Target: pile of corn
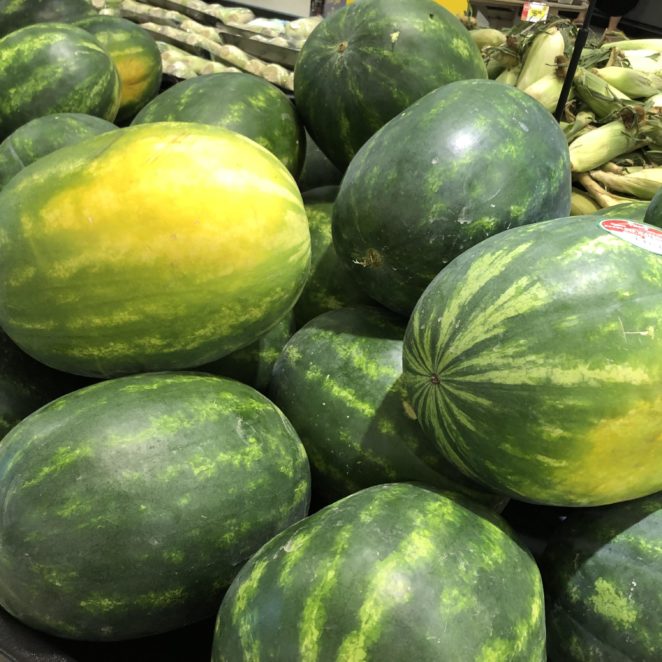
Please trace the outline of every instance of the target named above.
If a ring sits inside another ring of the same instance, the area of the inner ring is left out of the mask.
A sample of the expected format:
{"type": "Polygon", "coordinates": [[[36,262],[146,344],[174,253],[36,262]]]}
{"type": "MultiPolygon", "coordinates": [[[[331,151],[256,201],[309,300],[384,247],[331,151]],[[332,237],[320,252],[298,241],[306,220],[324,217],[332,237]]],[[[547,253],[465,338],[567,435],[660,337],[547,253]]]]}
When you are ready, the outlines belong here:
{"type": "MultiPolygon", "coordinates": [[[[641,39],[589,45],[583,53],[561,124],[568,139],[574,180],[573,213],[581,214],[626,202],[649,201],[662,187],[662,39],[641,39]]],[[[573,49],[576,30],[568,21],[556,19],[545,24],[524,24],[505,32],[492,29],[471,30],[472,36],[483,52],[490,77],[504,83],[513,85],[535,98],[551,112],[555,111],[567,71],[568,60],[573,49]]]]}

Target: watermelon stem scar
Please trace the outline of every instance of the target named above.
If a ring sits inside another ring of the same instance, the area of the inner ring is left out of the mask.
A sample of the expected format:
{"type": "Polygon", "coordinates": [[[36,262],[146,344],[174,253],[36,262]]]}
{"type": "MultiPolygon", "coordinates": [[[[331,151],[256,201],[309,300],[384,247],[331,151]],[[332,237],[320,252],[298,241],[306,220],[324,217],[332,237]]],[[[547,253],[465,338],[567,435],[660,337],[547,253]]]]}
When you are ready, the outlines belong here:
{"type": "Polygon", "coordinates": [[[366,252],[364,257],[353,260],[354,263],[363,267],[380,267],[383,262],[380,252],[373,248],[369,248],[366,252]]]}
{"type": "Polygon", "coordinates": [[[441,383],[440,380],[439,376],[435,373],[433,373],[430,377],[431,384],[438,385],[441,383]]]}
{"type": "Polygon", "coordinates": [[[339,53],[343,53],[347,48],[348,47],[348,43],[347,41],[343,41],[338,45],[337,49],[339,53]]]}

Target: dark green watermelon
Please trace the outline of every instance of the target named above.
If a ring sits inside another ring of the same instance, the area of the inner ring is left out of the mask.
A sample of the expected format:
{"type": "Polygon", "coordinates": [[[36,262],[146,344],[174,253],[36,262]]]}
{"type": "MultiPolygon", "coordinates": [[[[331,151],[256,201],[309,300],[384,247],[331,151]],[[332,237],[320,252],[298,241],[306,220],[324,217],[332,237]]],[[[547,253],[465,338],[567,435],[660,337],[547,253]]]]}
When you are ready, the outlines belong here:
{"type": "Polygon", "coordinates": [[[26,26],[38,23],[51,22],[71,22],[79,20],[86,16],[95,16],[96,12],[91,6],[89,0],[0,0],[0,37],[26,26]]]}
{"type": "Polygon", "coordinates": [[[650,203],[646,211],[644,222],[658,227],[662,227],[662,190],[658,192],[650,203]]]}
{"type": "Polygon", "coordinates": [[[162,68],[161,55],[155,39],[143,28],[126,19],[110,16],[97,16],[77,22],[77,26],[92,34],[111,57],[117,69],[120,80],[120,104],[116,119],[117,123],[124,125],[129,121],[150,101],[158,94],[162,79],[162,68]]]}
{"type": "Polygon", "coordinates": [[[525,501],[557,506],[605,505],[640,497],[662,490],[662,334],[658,331],[662,317],[662,229],[628,221],[602,220],[584,215],[511,229],[486,240],[462,254],[437,276],[421,297],[410,320],[404,344],[404,372],[411,402],[425,431],[437,441],[440,452],[466,474],[495,490],[525,501]]]}
{"type": "Polygon", "coordinates": [[[339,256],[349,266],[357,283],[375,300],[397,312],[408,314],[430,281],[455,257],[489,236],[515,226],[570,215],[571,179],[567,142],[555,119],[535,100],[513,87],[488,80],[454,82],[433,92],[407,109],[368,141],[353,160],[344,177],[333,212],[333,240],[339,256]]]}
{"type": "Polygon", "coordinates": [[[285,94],[265,80],[251,74],[228,72],[201,76],[178,83],[161,94],[147,105],[134,119],[133,124],[169,121],[196,122],[224,127],[250,138],[277,156],[295,177],[300,173],[305,151],[305,136],[303,127],[292,104],[285,94]]]}
{"type": "Polygon", "coordinates": [[[307,513],[310,488],[309,470],[305,452],[293,428],[278,409],[257,391],[236,381],[193,373],[152,373],[103,382],[62,397],[26,418],[0,443],[0,604],[16,618],[37,629],[71,639],[123,640],[171,630],[212,615],[239,568],[262,544],[307,513]]]}
{"type": "Polygon", "coordinates": [[[311,235],[311,274],[294,309],[296,324],[299,328],[313,318],[325,312],[356,304],[370,304],[371,300],[357,285],[347,267],[339,260],[332,242],[332,218],[333,202],[339,189],[333,185],[304,192],[303,197],[311,235]]]}
{"type": "Polygon", "coordinates": [[[406,401],[406,395],[402,381],[402,342],[406,322],[387,310],[367,307],[355,307],[331,311],[313,319],[290,339],[274,367],[269,395],[283,411],[297,431],[306,449],[313,471],[313,485],[317,502],[326,504],[371,485],[411,480],[424,482],[445,489],[460,491],[486,503],[495,504],[502,500],[483,491],[440,456],[432,442],[423,433],[406,401]]]}
{"type": "Polygon", "coordinates": [[[0,139],[3,139],[28,121],[46,115],[65,112],[89,114],[113,121],[119,107],[120,84],[117,70],[110,56],[90,34],[81,28],[61,23],[44,23],[23,28],[0,39],[0,87],[3,91],[0,101],[0,139]]]}
{"type": "Polygon", "coordinates": [[[659,624],[662,610],[662,492],[649,497],[605,508],[585,510],[570,514],[548,546],[542,562],[548,609],[548,635],[550,658],[553,662],[608,662],[616,661],[659,662],[662,658],[662,629],[659,624]]]}
{"type": "Polygon", "coordinates": [[[116,129],[115,125],[103,119],[89,115],[73,113],[62,113],[37,118],[20,127],[0,143],[0,190],[4,187],[13,176],[38,159],[60,148],[80,142],[90,137],[116,129]]]}
{"type": "Polygon", "coordinates": [[[20,350],[4,333],[0,332],[0,440],[24,418],[47,403],[64,394],[88,384],[88,380],[54,370],[36,361],[20,350]]]}
{"type": "Polygon", "coordinates": [[[362,0],[357,3],[333,13],[316,28],[304,44],[295,68],[294,87],[297,106],[312,137],[322,150],[339,169],[344,170],[361,146],[383,125],[424,95],[445,84],[462,79],[486,78],[487,74],[479,49],[459,20],[433,0],[362,0]]]}
{"type": "MultiPolygon", "coordinates": [[[[594,212],[591,216],[601,219],[619,218],[632,221],[643,222],[650,203],[637,201],[623,203],[594,212]]],[[[662,225],[662,222],[656,224],[649,221],[644,221],[652,225],[662,225]]]]}
{"type": "Polygon", "coordinates": [[[253,343],[218,360],[196,368],[196,370],[235,379],[262,391],[266,390],[271,379],[273,367],[287,342],[295,331],[293,312],[290,312],[269,331],[253,343]]]}
{"type": "Polygon", "coordinates": [[[218,616],[212,662],[282,661],[431,662],[449,661],[540,662],[546,661],[543,592],[539,572],[533,559],[505,530],[501,520],[446,494],[412,484],[390,484],[368,488],[333,504],[282,532],[258,551],[243,568],[224,597],[218,616]]]}
{"type": "Polygon", "coordinates": [[[306,148],[303,166],[298,179],[298,183],[300,191],[305,192],[319,187],[334,186],[339,184],[342,178],[342,174],[329,160],[306,132],[306,148]]]}

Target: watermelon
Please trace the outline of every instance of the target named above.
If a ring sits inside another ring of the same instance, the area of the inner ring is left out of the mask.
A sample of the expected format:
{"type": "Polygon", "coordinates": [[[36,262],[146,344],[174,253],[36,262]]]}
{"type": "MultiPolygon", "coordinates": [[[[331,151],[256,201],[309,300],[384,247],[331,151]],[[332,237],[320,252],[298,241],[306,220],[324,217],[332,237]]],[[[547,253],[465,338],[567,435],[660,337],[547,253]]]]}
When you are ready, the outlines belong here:
{"type": "Polygon", "coordinates": [[[660,559],[662,535],[662,492],[645,498],[604,508],[571,513],[550,543],[542,560],[548,606],[548,629],[550,657],[554,662],[590,662],[628,660],[655,662],[662,659],[662,630],[659,623],[662,610],[662,574],[660,570],[660,559]]]}
{"type": "Polygon", "coordinates": [[[348,269],[338,258],[332,242],[332,218],[333,202],[337,194],[338,188],[334,186],[327,186],[305,192],[303,198],[311,235],[311,274],[294,309],[297,327],[301,327],[307,322],[322,313],[355,304],[368,304],[372,302],[355,283],[348,269]]]}
{"type": "Polygon", "coordinates": [[[305,141],[306,147],[303,165],[298,181],[299,188],[303,192],[317,188],[338,185],[342,178],[342,174],[327,158],[306,132],[306,136],[305,141]]]}
{"type": "Polygon", "coordinates": [[[188,373],[154,373],[106,381],[62,397],[26,418],[0,444],[0,501],[3,513],[0,529],[0,605],[28,626],[62,637],[91,640],[122,640],[167,631],[213,614],[222,595],[243,563],[274,535],[307,514],[310,483],[306,454],[291,425],[277,408],[257,391],[236,381],[188,373]]]}
{"type": "Polygon", "coordinates": [[[162,77],[162,65],[160,52],[156,42],[146,30],[126,19],[110,16],[96,16],[77,22],[77,25],[93,35],[112,59],[117,69],[120,81],[120,103],[116,121],[122,124],[129,121],[151,100],[159,93],[162,77]]]}
{"type": "Polygon", "coordinates": [[[644,221],[649,224],[660,227],[662,227],[662,190],[656,194],[646,210],[644,221]]]}
{"type": "Polygon", "coordinates": [[[296,429],[306,449],[311,464],[316,502],[326,504],[369,486],[388,482],[419,481],[445,489],[461,491],[490,504],[499,500],[483,492],[436,452],[434,445],[423,433],[406,401],[402,378],[402,341],[405,329],[405,322],[386,310],[369,307],[354,307],[327,312],[309,322],[290,339],[274,367],[269,396],[282,410],[296,429]]]}
{"type": "Polygon", "coordinates": [[[429,286],[418,303],[408,326],[404,347],[404,371],[411,402],[425,431],[435,439],[440,451],[462,471],[496,491],[527,501],[560,506],[602,505],[637,498],[662,489],[662,334],[657,332],[662,314],[662,230],[630,221],[607,221],[584,215],[512,229],[484,241],[455,259],[429,286]]]}
{"type": "Polygon", "coordinates": [[[335,12],[319,24],[304,44],[295,68],[294,89],[297,106],[311,135],[319,147],[340,170],[344,170],[361,146],[379,129],[391,119],[427,93],[448,83],[462,79],[487,78],[486,70],[479,50],[459,20],[433,0],[364,0],[335,12]]]}
{"type": "Polygon", "coordinates": [[[0,138],[4,138],[28,121],[46,115],[65,112],[90,114],[112,121],[117,113],[120,97],[120,84],[117,70],[111,58],[90,34],[78,27],[56,23],[47,23],[25,27],[0,39],[0,87],[3,91],[3,99],[0,103],[0,138]]]}
{"type": "Polygon", "coordinates": [[[211,363],[199,367],[198,370],[235,379],[251,386],[260,391],[265,391],[271,379],[273,367],[287,342],[294,332],[294,316],[291,311],[284,317],[269,331],[253,343],[211,363]]]}
{"type": "Polygon", "coordinates": [[[162,93],[142,110],[134,120],[133,125],[163,121],[197,122],[219,126],[235,131],[255,141],[278,157],[295,177],[300,173],[305,151],[305,134],[294,107],[286,95],[267,81],[251,74],[228,72],[205,75],[180,82],[162,93]]]}
{"type": "Polygon", "coordinates": [[[571,178],[567,140],[552,116],[535,100],[513,87],[490,81],[459,81],[430,93],[384,127],[365,144],[347,170],[336,201],[333,216],[333,238],[339,257],[349,266],[356,282],[375,300],[397,312],[408,315],[427,285],[453,258],[487,237],[514,226],[565,216],[570,214],[571,178]]]}
{"type": "Polygon", "coordinates": [[[0,244],[0,325],[22,349],[45,364],[72,373],[95,377],[201,366],[259,339],[292,308],[309,274],[310,236],[302,200],[292,177],[274,156],[247,138],[225,129],[200,124],[156,123],[117,130],[55,152],[24,169],[0,194],[0,216],[3,220],[3,240],[0,244]]]}
{"type": "Polygon", "coordinates": [[[73,113],[62,113],[37,118],[20,127],[0,143],[0,191],[13,176],[38,159],[60,148],[80,142],[90,137],[116,129],[115,125],[103,119],[89,115],[73,113]]]}
{"type": "MultiPolygon", "coordinates": [[[[643,222],[650,202],[638,201],[634,201],[618,204],[595,212],[590,215],[602,219],[619,218],[632,221],[643,222]]],[[[654,225],[662,225],[662,223],[650,223],[650,220],[645,222],[654,225]]]]}
{"type": "Polygon", "coordinates": [[[71,22],[76,21],[86,16],[96,16],[95,12],[88,0],[0,0],[0,37],[32,24],[48,22],[71,22]]]}
{"type": "Polygon", "coordinates": [[[34,360],[20,350],[4,333],[0,332],[0,440],[26,416],[57,397],[87,384],[83,379],[55,371],[34,360]]]}
{"type": "Polygon", "coordinates": [[[534,560],[503,530],[501,522],[448,495],[425,487],[404,483],[371,487],[346,498],[293,525],[262,547],[241,570],[223,599],[217,620],[212,660],[216,662],[239,662],[251,660],[290,660],[323,661],[414,660],[421,662],[464,660],[541,662],[546,660],[542,583],[534,560]]]}

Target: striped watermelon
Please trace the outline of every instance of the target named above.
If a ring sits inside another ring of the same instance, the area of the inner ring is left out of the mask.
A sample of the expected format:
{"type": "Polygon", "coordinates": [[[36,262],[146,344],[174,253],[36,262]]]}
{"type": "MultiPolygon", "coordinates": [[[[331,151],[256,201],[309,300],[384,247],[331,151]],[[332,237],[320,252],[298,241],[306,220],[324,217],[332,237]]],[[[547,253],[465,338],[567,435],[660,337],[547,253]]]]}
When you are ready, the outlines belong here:
{"type": "Polygon", "coordinates": [[[29,354],[48,365],[77,374],[102,377],[143,371],[186,368],[206,364],[258,339],[292,308],[307,278],[310,260],[310,236],[301,197],[291,176],[273,155],[244,137],[224,129],[199,124],[159,123],[121,129],[61,150],[38,161],[15,177],[0,195],[0,215],[3,219],[3,241],[0,245],[0,323],[11,338],[29,354]]]}
{"type": "Polygon", "coordinates": [[[324,662],[328,660],[437,662],[441,660],[478,661],[543,662],[546,658],[542,585],[537,567],[530,555],[505,533],[499,519],[489,519],[443,493],[406,483],[371,487],[346,498],[293,525],[262,547],[242,569],[223,599],[217,621],[212,660],[216,662],[244,662],[262,660],[324,662]]]}
{"type": "Polygon", "coordinates": [[[409,314],[426,286],[456,256],[487,237],[512,227],[569,215],[571,198],[571,177],[567,141],[554,118],[537,101],[513,87],[490,81],[458,81],[426,95],[372,137],[354,158],[343,179],[333,212],[333,238],[337,253],[351,271],[355,281],[376,301],[401,314],[409,314]]]}
{"type": "Polygon", "coordinates": [[[0,38],[14,31],[32,24],[48,22],[69,22],[76,21],[86,16],[92,16],[97,15],[88,0],[0,0],[0,38]]]}
{"type": "Polygon", "coordinates": [[[92,34],[110,56],[118,72],[120,83],[120,103],[116,121],[121,124],[128,122],[151,100],[159,93],[162,77],[162,65],[160,52],[156,42],[148,32],[132,22],[119,17],[105,16],[97,16],[77,22],[77,26],[92,34]]]}
{"type": "Polygon", "coordinates": [[[161,94],[144,108],[136,117],[133,124],[167,121],[199,122],[223,127],[237,132],[255,141],[278,157],[296,178],[302,167],[305,150],[305,133],[293,105],[284,93],[268,82],[251,74],[228,72],[201,76],[178,83],[161,94]]]}
{"type": "Polygon", "coordinates": [[[249,387],[235,381],[187,373],[156,373],[106,381],[62,397],[25,419],[0,444],[0,604],[14,616],[34,628],[68,638],[92,640],[121,640],[167,631],[213,614],[238,569],[263,543],[307,513],[310,485],[306,454],[289,422],[271,402],[249,387]]]}
{"type": "Polygon", "coordinates": [[[662,659],[662,629],[659,624],[662,611],[662,574],[660,570],[660,554],[662,550],[662,492],[642,499],[609,507],[572,513],[560,527],[546,550],[543,565],[548,606],[548,631],[551,660],[567,662],[595,662],[623,660],[656,662],[662,659]]]}
{"type": "Polygon", "coordinates": [[[116,116],[119,106],[120,84],[118,74],[111,58],[90,34],[78,27],[57,23],[44,23],[23,28],[0,39],[0,89],[4,90],[0,104],[0,140],[30,120],[46,115],[65,112],[90,114],[112,121],[116,116]]]}
{"type": "Polygon", "coordinates": [[[644,220],[646,223],[660,227],[662,227],[662,190],[658,192],[649,205],[646,212],[644,220]]]}
{"type": "Polygon", "coordinates": [[[310,137],[306,132],[305,136],[306,148],[303,166],[298,179],[299,188],[303,192],[317,188],[338,185],[342,178],[342,174],[328,159],[310,137]]]}
{"type": "Polygon", "coordinates": [[[328,312],[310,321],[289,340],[274,367],[269,396],[280,407],[296,429],[306,449],[312,467],[314,492],[317,502],[326,504],[371,485],[412,480],[463,493],[488,504],[497,504],[499,498],[484,492],[439,455],[416,421],[414,412],[408,407],[402,381],[402,340],[405,329],[404,321],[384,309],[357,306],[328,312]]]}
{"type": "Polygon", "coordinates": [[[336,12],[321,23],[305,42],[295,67],[294,88],[297,106],[314,141],[340,170],[344,170],[361,146],[388,121],[427,93],[445,84],[462,79],[486,78],[486,71],[479,50],[459,20],[433,0],[363,0],[336,12]]]}
{"type": "Polygon", "coordinates": [[[652,223],[648,220],[644,221],[649,204],[648,202],[638,201],[617,204],[608,208],[601,209],[590,215],[601,219],[620,218],[638,222],[646,222],[652,225],[662,225],[662,222],[656,223],[652,223]]]}
{"type": "Polygon", "coordinates": [[[115,125],[103,119],[89,115],[73,113],[62,113],[37,118],[20,127],[0,143],[0,191],[13,176],[38,159],[60,148],[80,142],[90,137],[116,129],[115,125]]]}
{"type": "Polygon", "coordinates": [[[333,185],[307,191],[302,195],[311,233],[311,274],[294,309],[297,327],[300,327],[315,317],[325,312],[352,305],[373,303],[367,295],[357,286],[345,265],[339,260],[332,242],[332,217],[333,203],[339,189],[333,185]]]}
{"type": "Polygon", "coordinates": [[[428,287],[410,319],[404,346],[404,369],[411,401],[425,430],[435,439],[441,452],[468,475],[499,492],[542,504],[582,506],[607,504],[639,497],[662,490],[662,334],[658,333],[662,312],[662,230],[630,221],[601,220],[588,216],[556,220],[510,230],[482,242],[453,261],[428,287]]]}

